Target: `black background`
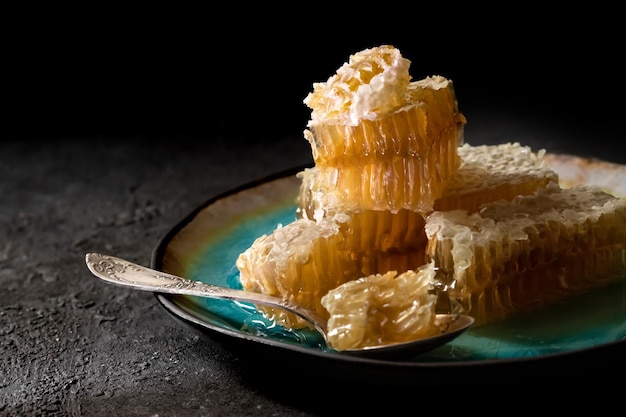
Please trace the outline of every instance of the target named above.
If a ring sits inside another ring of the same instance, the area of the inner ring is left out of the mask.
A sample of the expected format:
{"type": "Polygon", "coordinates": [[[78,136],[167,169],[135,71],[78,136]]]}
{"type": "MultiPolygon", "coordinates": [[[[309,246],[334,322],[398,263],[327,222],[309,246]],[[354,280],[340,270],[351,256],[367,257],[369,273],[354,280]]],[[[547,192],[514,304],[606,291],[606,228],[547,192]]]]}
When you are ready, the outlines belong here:
{"type": "Polygon", "coordinates": [[[327,80],[353,52],[383,44],[393,44],[413,63],[410,70],[413,80],[437,74],[453,80],[461,111],[466,115],[471,133],[471,124],[510,117],[577,134],[578,140],[593,140],[609,145],[621,138],[623,81],[619,25],[612,23],[616,15],[608,9],[546,13],[529,10],[491,10],[491,15],[461,11],[430,5],[390,11],[380,5],[377,10],[368,10],[363,17],[355,17],[351,10],[336,8],[295,12],[241,6],[241,15],[195,10],[172,12],[166,9],[134,11],[108,10],[50,19],[42,11],[37,19],[25,18],[8,37],[4,63],[6,69],[4,99],[9,111],[5,113],[5,130],[12,139],[26,136],[37,138],[146,135],[165,139],[182,134],[209,139],[218,135],[242,141],[270,141],[280,135],[300,137],[310,114],[303,101],[315,82],[327,80]]]}

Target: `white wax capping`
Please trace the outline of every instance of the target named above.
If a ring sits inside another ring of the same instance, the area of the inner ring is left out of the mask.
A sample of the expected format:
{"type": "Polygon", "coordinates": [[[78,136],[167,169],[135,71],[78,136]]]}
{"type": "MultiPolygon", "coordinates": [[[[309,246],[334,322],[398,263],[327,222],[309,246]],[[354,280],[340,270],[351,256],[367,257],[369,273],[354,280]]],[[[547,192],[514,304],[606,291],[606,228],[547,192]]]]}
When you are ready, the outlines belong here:
{"type": "Polygon", "coordinates": [[[308,95],[304,102],[312,109],[312,120],[338,119],[349,125],[357,125],[362,118],[373,119],[381,115],[388,113],[401,106],[406,100],[406,93],[411,78],[409,74],[410,61],[402,57],[400,51],[390,46],[382,46],[374,48],[367,49],[351,56],[349,62],[343,64],[334,76],[330,77],[326,83],[314,83],[314,91],[308,95]]]}

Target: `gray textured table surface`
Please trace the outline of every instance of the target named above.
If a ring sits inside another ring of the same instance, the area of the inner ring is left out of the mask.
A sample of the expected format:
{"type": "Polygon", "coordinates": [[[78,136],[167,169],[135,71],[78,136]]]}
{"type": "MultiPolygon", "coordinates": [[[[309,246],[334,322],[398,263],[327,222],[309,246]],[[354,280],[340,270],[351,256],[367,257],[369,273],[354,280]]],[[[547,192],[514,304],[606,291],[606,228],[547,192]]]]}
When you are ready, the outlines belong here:
{"type": "MultiPolygon", "coordinates": [[[[311,161],[309,145],[299,135],[276,137],[272,143],[189,136],[158,138],[149,136],[120,137],[90,136],[46,141],[30,139],[4,141],[0,146],[0,235],[0,416],[31,415],[75,416],[106,415],[149,416],[244,415],[267,416],[308,416],[329,414],[332,402],[354,412],[402,409],[403,400],[392,400],[416,394],[414,387],[388,388],[383,380],[355,382],[359,398],[341,399],[346,387],[333,385],[335,375],[321,381],[298,375],[297,365],[283,373],[288,379],[282,383],[262,374],[246,360],[173,320],[150,294],[106,285],[94,278],[84,265],[84,253],[92,251],[113,254],[147,265],[157,241],[183,216],[210,197],[255,178],[311,161]]],[[[626,163],[622,154],[612,153],[607,144],[593,146],[567,129],[541,127],[524,120],[508,120],[477,113],[468,124],[465,141],[477,144],[517,140],[536,149],[543,147],[556,152],[580,153],[626,163]]],[[[506,380],[488,389],[493,393],[531,387],[544,395],[554,386],[585,390],[587,374],[546,383],[538,372],[537,379],[530,382],[506,380]]],[[[604,368],[591,377],[601,377],[604,368]]]]}

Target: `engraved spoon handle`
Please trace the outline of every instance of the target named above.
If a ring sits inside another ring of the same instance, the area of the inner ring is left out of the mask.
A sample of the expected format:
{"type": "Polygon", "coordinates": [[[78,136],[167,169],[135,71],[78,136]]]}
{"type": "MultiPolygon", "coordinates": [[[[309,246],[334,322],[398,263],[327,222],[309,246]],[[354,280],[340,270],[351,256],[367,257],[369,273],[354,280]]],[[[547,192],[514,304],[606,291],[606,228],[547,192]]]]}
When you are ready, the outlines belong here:
{"type": "Polygon", "coordinates": [[[116,257],[89,252],[86,256],[86,265],[94,275],[112,284],[146,291],[182,295],[188,295],[246,302],[255,304],[281,308],[295,314],[309,322],[326,338],[327,321],[315,312],[301,307],[283,299],[265,294],[212,285],[159,271],[116,257]]]}

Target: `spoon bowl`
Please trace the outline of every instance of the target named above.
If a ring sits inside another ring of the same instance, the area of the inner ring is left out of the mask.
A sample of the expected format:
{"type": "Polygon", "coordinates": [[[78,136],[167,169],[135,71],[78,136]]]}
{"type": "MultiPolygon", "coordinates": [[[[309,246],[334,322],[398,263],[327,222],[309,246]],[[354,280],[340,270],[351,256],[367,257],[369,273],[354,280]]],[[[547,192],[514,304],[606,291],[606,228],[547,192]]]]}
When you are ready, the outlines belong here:
{"type": "MultiPolygon", "coordinates": [[[[145,291],[178,295],[187,295],[245,302],[283,309],[297,315],[311,324],[323,337],[327,343],[327,319],[321,316],[314,311],[270,295],[208,284],[155,270],[117,257],[95,253],[88,253],[85,258],[88,269],[97,277],[111,284],[145,291]]],[[[448,342],[458,336],[470,327],[476,321],[470,316],[459,314],[437,314],[435,320],[441,332],[428,337],[404,342],[392,343],[338,351],[343,354],[367,357],[388,358],[407,358],[433,349],[448,342]]]]}

